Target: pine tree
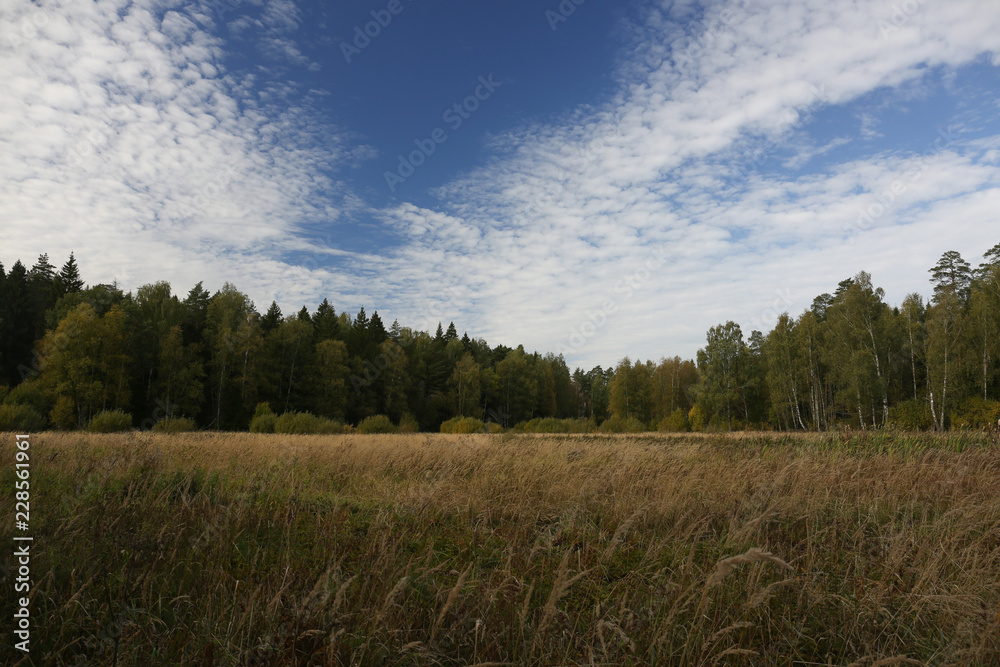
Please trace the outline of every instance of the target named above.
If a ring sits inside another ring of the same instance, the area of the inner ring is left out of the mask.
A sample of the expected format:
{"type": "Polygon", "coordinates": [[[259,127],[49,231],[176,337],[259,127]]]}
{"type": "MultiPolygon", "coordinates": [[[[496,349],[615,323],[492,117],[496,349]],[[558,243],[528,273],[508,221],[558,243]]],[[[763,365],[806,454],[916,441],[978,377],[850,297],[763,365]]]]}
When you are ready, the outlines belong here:
{"type": "Polygon", "coordinates": [[[261,329],[264,334],[268,334],[278,328],[283,319],[282,312],[276,301],[272,301],[272,303],[261,321],[261,329]]]}
{"type": "Polygon", "coordinates": [[[316,312],[313,316],[313,321],[317,343],[327,340],[335,340],[339,338],[340,322],[333,307],[325,297],[323,302],[319,305],[316,312]]]}
{"type": "Polygon", "coordinates": [[[82,291],[84,283],[80,276],[79,270],[74,255],[71,251],[70,257],[61,269],[58,275],[58,280],[63,294],[70,294],[82,291]]]}
{"type": "Polygon", "coordinates": [[[377,311],[374,311],[368,326],[369,336],[370,340],[376,345],[380,345],[388,338],[388,334],[385,329],[382,321],[377,311]]]}
{"type": "Polygon", "coordinates": [[[968,262],[964,260],[957,251],[947,251],[942,256],[937,265],[929,270],[932,275],[931,281],[934,286],[934,303],[939,302],[946,294],[955,297],[962,305],[967,301],[972,280],[972,271],[968,262]]]}
{"type": "Polygon", "coordinates": [[[39,257],[36,263],[31,269],[29,275],[30,279],[34,281],[43,281],[47,283],[51,282],[55,276],[55,267],[49,261],[47,253],[42,253],[39,257]]]}

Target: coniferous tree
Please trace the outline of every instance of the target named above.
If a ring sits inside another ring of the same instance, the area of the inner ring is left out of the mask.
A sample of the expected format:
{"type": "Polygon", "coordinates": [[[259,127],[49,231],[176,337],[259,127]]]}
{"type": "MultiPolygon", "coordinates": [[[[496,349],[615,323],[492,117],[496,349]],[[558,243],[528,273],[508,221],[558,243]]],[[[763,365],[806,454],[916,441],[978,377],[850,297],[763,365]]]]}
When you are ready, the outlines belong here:
{"type": "Polygon", "coordinates": [[[969,264],[957,251],[947,251],[942,256],[937,264],[928,271],[933,275],[931,281],[934,286],[934,302],[940,301],[946,294],[954,297],[963,305],[968,299],[973,274],[969,264]]]}
{"type": "Polygon", "coordinates": [[[339,320],[333,307],[326,298],[324,299],[313,316],[313,321],[317,343],[322,341],[331,340],[335,340],[339,339],[340,324],[339,320]]]}
{"type": "Polygon", "coordinates": [[[71,252],[70,257],[60,270],[58,276],[58,280],[62,294],[69,294],[81,292],[85,284],[81,278],[74,254],[71,252]]]}

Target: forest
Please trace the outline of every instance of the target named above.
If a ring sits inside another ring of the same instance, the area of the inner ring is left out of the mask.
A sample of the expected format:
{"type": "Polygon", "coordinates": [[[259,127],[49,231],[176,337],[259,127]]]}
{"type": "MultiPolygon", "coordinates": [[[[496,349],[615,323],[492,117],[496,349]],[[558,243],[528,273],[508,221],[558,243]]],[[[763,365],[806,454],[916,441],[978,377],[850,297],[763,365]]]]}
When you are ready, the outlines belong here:
{"type": "Polygon", "coordinates": [[[826,431],[838,428],[932,430],[997,428],[1000,411],[1000,244],[975,267],[954,251],[945,252],[930,272],[930,299],[915,291],[894,307],[865,271],[843,281],[796,317],[784,312],[771,331],[745,333],[732,321],[711,328],[696,359],[620,360],[614,368],[570,369],[562,356],[530,352],[459,334],[454,322],[431,333],[383,321],[377,312],[338,313],[328,300],[286,316],[275,302],[261,313],[249,297],[229,282],[213,294],[198,283],[181,298],[166,281],[145,285],[127,294],[116,285],[85,285],[73,254],[58,270],[43,253],[29,269],[19,259],[7,270],[0,263],[0,430],[214,429],[292,432],[488,430],[508,429],[551,432],[731,431],[748,429],[826,431]]]}

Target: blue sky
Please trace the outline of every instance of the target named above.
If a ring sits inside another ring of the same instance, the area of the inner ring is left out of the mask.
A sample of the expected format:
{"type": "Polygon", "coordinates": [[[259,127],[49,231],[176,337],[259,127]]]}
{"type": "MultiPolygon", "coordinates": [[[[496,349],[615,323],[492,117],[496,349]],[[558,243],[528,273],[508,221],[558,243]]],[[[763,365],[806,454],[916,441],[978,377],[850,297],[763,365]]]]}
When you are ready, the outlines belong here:
{"type": "Polygon", "coordinates": [[[275,298],[287,313],[328,297],[338,310],[377,309],[388,320],[432,331],[440,319],[492,342],[564,353],[572,366],[610,365],[622,357],[694,356],[708,328],[732,318],[749,331],[769,328],[782,310],[796,315],[844,278],[867,269],[893,304],[915,289],[928,295],[927,270],[945,250],[958,250],[974,265],[1000,238],[1000,6],[975,0],[868,2],[804,0],[446,3],[417,0],[364,3],[312,3],[289,0],[33,2],[11,0],[0,8],[0,262],[49,253],[56,264],[75,250],[88,283],[117,281],[125,290],[165,278],[182,294],[200,279],[211,290],[231,280],[263,309],[275,298]]]}

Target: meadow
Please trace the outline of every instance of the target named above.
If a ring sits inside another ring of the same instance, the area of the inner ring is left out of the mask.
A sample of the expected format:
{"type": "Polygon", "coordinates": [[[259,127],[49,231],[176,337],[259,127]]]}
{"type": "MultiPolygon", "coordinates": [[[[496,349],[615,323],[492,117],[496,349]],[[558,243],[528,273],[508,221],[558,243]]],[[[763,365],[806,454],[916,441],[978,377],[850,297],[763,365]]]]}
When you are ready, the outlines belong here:
{"type": "MultiPolygon", "coordinates": [[[[9,632],[0,650],[0,662],[29,665],[803,665],[1000,665],[1000,445],[995,434],[854,433],[823,435],[748,433],[725,435],[348,435],[300,436],[235,433],[127,434],[40,433],[32,436],[32,645],[27,657],[13,650],[9,632]]],[[[6,462],[0,470],[3,516],[14,517],[13,434],[0,435],[6,462]]],[[[14,612],[13,560],[4,558],[0,613],[9,620],[14,612]]],[[[8,546],[14,533],[11,519],[0,534],[8,546]]]]}

